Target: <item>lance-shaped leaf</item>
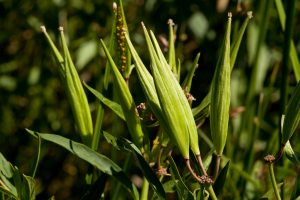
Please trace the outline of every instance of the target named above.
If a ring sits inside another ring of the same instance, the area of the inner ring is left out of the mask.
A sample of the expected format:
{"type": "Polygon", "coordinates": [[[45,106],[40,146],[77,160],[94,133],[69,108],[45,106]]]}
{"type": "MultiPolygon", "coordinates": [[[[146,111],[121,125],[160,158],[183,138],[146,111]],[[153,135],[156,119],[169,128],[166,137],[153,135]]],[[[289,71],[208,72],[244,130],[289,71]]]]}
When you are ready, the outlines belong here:
{"type": "Polygon", "coordinates": [[[213,80],[211,91],[211,110],[210,121],[211,133],[212,139],[218,155],[222,155],[225,144],[226,143],[228,126],[229,117],[230,97],[230,75],[231,71],[230,66],[230,44],[231,22],[231,12],[229,15],[227,26],[226,34],[224,40],[223,47],[221,52],[222,54],[217,64],[216,69],[213,80]]]}
{"type": "Polygon", "coordinates": [[[156,52],[149,35],[145,27],[143,25],[144,32],[146,39],[147,44],[151,59],[151,68],[155,86],[160,104],[162,111],[163,116],[165,120],[169,125],[171,134],[170,136],[175,144],[177,145],[181,153],[185,159],[189,159],[189,137],[188,132],[184,118],[184,111],[181,105],[177,92],[178,87],[181,89],[179,84],[172,72],[170,67],[162,55],[156,52]]]}
{"type": "Polygon", "coordinates": [[[85,83],[83,83],[86,88],[98,98],[102,103],[108,107],[117,115],[123,120],[125,121],[124,113],[123,112],[122,108],[119,104],[115,102],[110,100],[103,96],[103,94],[102,94],[96,90],[92,88],[85,83]]]}
{"type": "Polygon", "coordinates": [[[179,105],[180,105],[183,112],[181,116],[178,116],[184,121],[189,137],[189,143],[192,150],[194,154],[199,155],[200,155],[200,151],[198,137],[197,128],[195,123],[190,105],[179,83],[176,79],[170,68],[164,56],[154,35],[152,31],[150,31],[151,38],[154,44],[155,48],[156,51],[158,55],[162,65],[160,72],[162,75],[165,74],[167,75],[165,80],[174,81],[172,84],[175,92],[177,93],[177,97],[179,101],[179,105]]]}
{"type": "Polygon", "coordinates": [[[83,160],[84,160],[94,166],[102,172],[112,176],[122,183],[125,188],[132,193],[134,199],[138,199],[138,193],[136,188],[124,172],[120,166],[119,166],[107,157],[93,150],[85,145],[76,142],[58,135],[53,134],[41,133],[36,132],[26,129],[26,131],[35,137],[39,136],[43,139],[54,143],[64,148],[78,157],[83,160]]]}
{"type": "Polygon", "coordinates": [[[247,11],[247,16],[242,25],[237,35],[237,38],[234,38],[234,40],[233,44],[231,48],[230,58],[231,72],[234,66],[239,49],[241,42],[247,26],[251,18],[253,17],[252,12],[253,11],[249,11],[248,13],[247,11]]]}
{"type": "Polygon", "coordinates": [[[185,92],[189,93],[192,85],[192,81],[195,71],[196,70],[198,66],[198,62],[200,57],[200,53],[199,52],[196,56],[196,58],[194,60],[192,67],[189,71],[185,79],[182,84],[182,88],[183,88],[185,92]]]}
{"type": "Polygon", "coordinates": [[[45,35],[51,47],[57,61],[60,65],[59,72],[69,101],[78,130],[83,140],[87,144],[89,144],[93,133],[93,128],[91,116],[87,98],[82,85],[78,74],[71,58],[64,35],[62,26],[59,28],[60,32],[63,50],[63,57],[59,52],[49,36],[46,31],[45,27],[41,27],[42,31],[45,35]]]}
{"type": "Polygon", "coordinates": [[[286,109],[285,117],[284,119],[282,131],[282,144],[285,145],[290,138],[291,138],[295,131],[299,123],[300,119],[300,83],[299,81],[295,89],[286,109]]]}
{"type": "Polygon", "coordinates": [[[134,102],[129,89],[125,81],[114,62],[110,54],[103,41],[101,39],[101,44],[104,50],[112,68],[113,73],[117,91],[122,109],[126,120],[129,131],[134,142],[141,150],[143,146],[143,134],[140,120],[137,112],[135,103],[134,102]]]}
{"type": "Polygon", "coordinates": [[[134,154],[137,159],[138,162],[143,173],[151,185],[154,190],[160,197],[165,198],[165,192],[162,186],[162,185],[156,175],[151,168],[137,147],[130,141],[124,138],[117,138],[107,132],[103,133],[107,141],[108,142],[112,144],[113,146],[119,150],[126,151],[128,151],[134,154]]]}

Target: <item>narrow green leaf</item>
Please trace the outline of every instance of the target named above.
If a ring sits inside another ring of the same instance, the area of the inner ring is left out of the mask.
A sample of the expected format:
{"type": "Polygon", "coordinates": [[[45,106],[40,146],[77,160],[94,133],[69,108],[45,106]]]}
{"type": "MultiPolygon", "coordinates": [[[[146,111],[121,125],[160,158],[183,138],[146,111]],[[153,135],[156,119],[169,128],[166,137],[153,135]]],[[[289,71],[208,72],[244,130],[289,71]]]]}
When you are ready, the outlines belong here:
{"type": "Polygon", "coordinates": [[[89,186],[89,188],[88,188],[83,196],[80,200],[97,200],[101,199],[101,196],[104,191],[107,179],[108,179],[108,175],[103,173],[96,181],[96,182],[89,186]]]}
{"type": "Polygon", "coordinates": [[[123,112],[122,108],[119,104],[115,102],[110,100],[102,95],[101,93],[94,89],[89,86],[84,82],[85,83],[83,83],[86,88],[98,98],[102,103],[108,107],[117,115],[123,120],[125,121],[124,113],[123,112]]]}
{"type": "Polygon", "coordinates": [[[103,41],[101,39],[101,45],[103,46],[104,50],[112,68],[113,73],[114,75],[117,92],[117,93],[119,97],[121,106],[130,132],[134,142],[141,150],[143,146],[143,134],[139,117],[137,112],[136,107],[128,87],[125,80],[123,78],[121,74],[115,64],[112,58],[103,41]]]}
{"type": "Polygon", "coordinates": [[[3,195],[5,196],[3,197],[15,199],[18,200],[18,197],[16,196],[11,192],[1,186],[0,187],[0,194],[3,195]]]}
{"type": "Polygon", "coordinates": [[[198,62],[200,57],[200,53],[199,52],[196,56],[196,58],[194,60],[192,67],[189,71],[184,81],[183,82],[182,87],[185,92],[189,93],[192,85],[192,80],[195,73],[195,69],[196,70],[198,66],[198,62]]]}
{"type": "Polygon", "coordinates": [[[2,173],[5,177],[10,178],[13,176],[13,169],[14,171],[13,167],[10,162],[6,160],[6,159],[0,151],[0,167],[1,175],[2,173]]]}
{"type": "Polygon", "coordinates": [[[230,163],[230,159],[222,169],[213,186],[214,192],[215,190],[216,195],[218,195],[222,194],[222,190],[225,184],[227,175],[229,169],[230,163]]]}
{"type": "Polygon", "coordinates": [[[230,65],[230,44],[231,22],[231,13],[229,13],[226,34],[224,40],[223,48],[221,58],[218,62],[214,76],[211,91],[211,105],[210,124],[212,140],[216,149],[217,155],[222,155],[226,142],[229,118],[230,96],[230,76],[231,72],[230,65]]]}
{"type": "Polygon", "coordinates": [[[156,175],[142,155],[142,154],[138,148],[130,141],[124,138],[117,138],[106,132],[104,132],[104,135],[108,142],[113,145],[113,146],[119,150],[124,150],[132,152],[136,157],[140,165],[140,168],[147,179],[154,190],[161,198],[165,198],[165,192],[162,185],[156,175]]]}
{"type": "MultiPolygon", "coordinates": [[[[300,81],[300,66],[299,59],[297,53],[297,52],[294,41],[292,39],[291,42],[290,51],[289,55],[293,68],[296,78],[297,81],[300,81]]],[[[284,7],[281,0],[275,0],[275,4],[277,9],[278,14],[281,26],[283,31],[285,31],[286,13],[285,15],[284,7]]]]}
{"type": "Polygon", "coordinates": [[[101,171],[107,174],[112,176],[122,183],[125,188],[129,191],[130,191],[133,196],[134,199],[138,199],[138,193],[136,188],[134,185],[126,175],[122,169],[121,167],[120,167],[110,159],[103,155],[94,151],[85,145],[80,143],[75,142],[71,140],[58,135],[52,134],[40,133],[36,132],[26,129],[27,132],[34,136],[40,135],[39,136],[43,139],[52,142],[64,148],[70,152],[83,160],[84,160],[94,166],[101,171]]]}
{"type": "Polygon", "coordinates": [[[247,12],[247,16],[242,25],[238,33],[237,37],[234,41],[231,48],[230,58],[230,62],[231,70],[231,72],[234,66],[239,49],[241,42],[245,32],[247,26],[250,20],[253,16],[252,15],[252,11],[248,11],[250,12],[247,12]]]}
{"type": "Polygon", "coordinates": [[[285,146],[284,151],[288,159],[294,163],[296,165],[300,165],[300,153],[294,151],[289,141],[288,141],[285,146]]]}
{"type": "MultiPolygon", "coordinates": [[[[270,189],[259,199],[275,199],[274,191],[272,187],[271,189],[270,189]]],[[[279,183],[278,182],[277,187],[279,191],[280,189],[283,185],[283,183],[279,183]]]]}
{"type": "Polygon", "coordinates": [[[170,163],[170,168],[172,176],[171,176],[173,181],[175,182],[178,189],[179,195],[180,193],[182,197],[186,197],[186,199],[191,199],[189,200],[195,199],[193,193],[191,192],[183,181],[182,177],[181,177],[175,162],[171,156],[169,156],[168,159],[170,163]]]}
{"type": "Polygon", "coordinates": [[[37,170],[40,158],[41,150],[41,139],[42,138],[38,137],[38,143],[37,156],[35,162],[33,166],[34,166],[32,174],[33,179],[34,178],[37,170]]]}
{"type": "Polygon", "coordinates": [[[283,145],[291,138],[295,131],[299,123],[300,119],[300,82],[299,82],[296,87],[289,102],[285,112],[285,116],[282,129],[282,143],[283,145]]]}

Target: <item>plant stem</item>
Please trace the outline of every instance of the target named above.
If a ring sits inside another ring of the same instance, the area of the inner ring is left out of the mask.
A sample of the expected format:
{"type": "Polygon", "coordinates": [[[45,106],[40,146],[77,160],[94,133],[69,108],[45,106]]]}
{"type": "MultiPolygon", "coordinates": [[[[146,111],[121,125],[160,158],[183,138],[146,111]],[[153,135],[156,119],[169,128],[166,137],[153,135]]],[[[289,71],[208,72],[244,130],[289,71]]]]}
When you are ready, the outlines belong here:
{"type": "Polygon", "coordinates": [[[140,200],[147,200],[148,198],[149,187],[149,183],[147,179],[144,177],[143,180],[143,184],[141,194],[140,200]]]}
{"type": "Polygon", "coordinates": [[[216,155],[216,159],[215,172],[213,179],[213,180],[217,180],[216,179],[219,173],[220,164],[221,160],[221,155],[216,155]]]}
{"type": "Polygon", "coordinates": [[[275,195],[277,200],[281,200],[280,194],[278,188],[277,189],[277,185],[276,181],[273,167],[273,163],[269,163],[269,169],[271,180],[275,195]]]}
{"type": "Polygon", "coordinates": [[[207,173],[205,167],[204,167],[202,159],[200,153],[198,156],[197,154],[197,159],[200,166],[201,170],[203,174],[203,175],[207,176],[207,173]]]}
{"type": "Polygon", "coordinates": [[[218,199],[213,189],[212,185],[210,185],[207,189],[209,193],[212,200],[218,200],[218,199]]]}
{"type": "Polygon", "coordinates": [[[287,15],[285,24],[286,24],[285,30],[284,33],[283,55],[282,62],[282,71],[281,90],[281,101],[280,112],[280,116],[284,113],[287,100],[288,77],[289,69],[289,65],[288,65],[290,49],[293,30],[294,17],[295,13],[295,0],[288,0],[287,3],[287,15]]]}

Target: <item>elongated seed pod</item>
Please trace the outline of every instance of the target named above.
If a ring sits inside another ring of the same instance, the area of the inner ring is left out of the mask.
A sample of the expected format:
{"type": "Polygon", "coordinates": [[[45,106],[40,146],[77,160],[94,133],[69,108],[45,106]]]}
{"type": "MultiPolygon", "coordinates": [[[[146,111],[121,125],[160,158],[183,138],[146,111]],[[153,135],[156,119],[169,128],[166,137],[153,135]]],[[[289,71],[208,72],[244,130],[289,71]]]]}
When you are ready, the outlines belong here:
{"type": "Polygon", "coordinates": [[[188,131],[184,117],[184,111],[180,102],[177,92],[178,87],[181,89],[179,84],[162,54],[154,47],[147,30],[143,24],[144,33],[146,38],[146,40],[151,59],[151,69],[155,86],[161,107],[164,119],[169,124],[170,130],[171,135],[170,136],[173,141],[178,147],[182,155],[185,159],[189,159],[189,136],[188,131]]]}
{"type": "Polygon", "coordinates": [[[91,140],[93,132],[93,128],[91,115],[89,107],[87,98],[82,85],[81,81],[74,65],[69,51],[65,39],[63,29],[62,27],[59,28],[63,50],[63,55],[61,55],[46,31],[46,28],[43,26],[40,28],[45,35],[49,44],[50,44],[51,48],[60,67],[59,66],[60,77],[67,95],[68,101],[71,107],[75,122],[79,132],[82,139],[85,144],[90,145],[91,140]]]}
{"type": "Polygon", "coordinates": [[[216,149],[217,155],[222,155],[223,150],[226,142],[227,136],[229,116],[230,96],[230,75],[231,71],[230,62],[230,44],[231,22],[231,18],[232,16],[230,12],[228,15],[228,19],[226,32],[222,50],[221,52],[222,54],[217,64],[216,69],[213,80],[211,91],[211,107],[210,124],[212,140],[216,149]]]}
{"type": "Polygon", "coordinates": [[[126,122],[130,133],[132,137],[135,144],[143,151],[143,133],[140,120],[137,112],[135,102],[134,104],[133,98],[127,85],[126,82],[122,76],[122,75],[118,69],[111,56],[103,41],[101,39],[101,44],[110,63],[115,80],[116,87],[122,109],[125,116],[126,122]]]}

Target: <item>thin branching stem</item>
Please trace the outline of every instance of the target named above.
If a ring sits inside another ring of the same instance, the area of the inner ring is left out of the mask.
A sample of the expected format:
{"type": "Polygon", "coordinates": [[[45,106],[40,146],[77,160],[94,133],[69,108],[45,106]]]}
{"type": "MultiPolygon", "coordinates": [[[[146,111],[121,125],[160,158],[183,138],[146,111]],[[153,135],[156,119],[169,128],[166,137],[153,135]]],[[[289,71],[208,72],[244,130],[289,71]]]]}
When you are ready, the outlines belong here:
{"type": "Polygon", "coordinates": [[[196,156],[200,167],[203,174],[203,175],[207,176],[207,173],[205,168],[200,154],[196,156]]]}

